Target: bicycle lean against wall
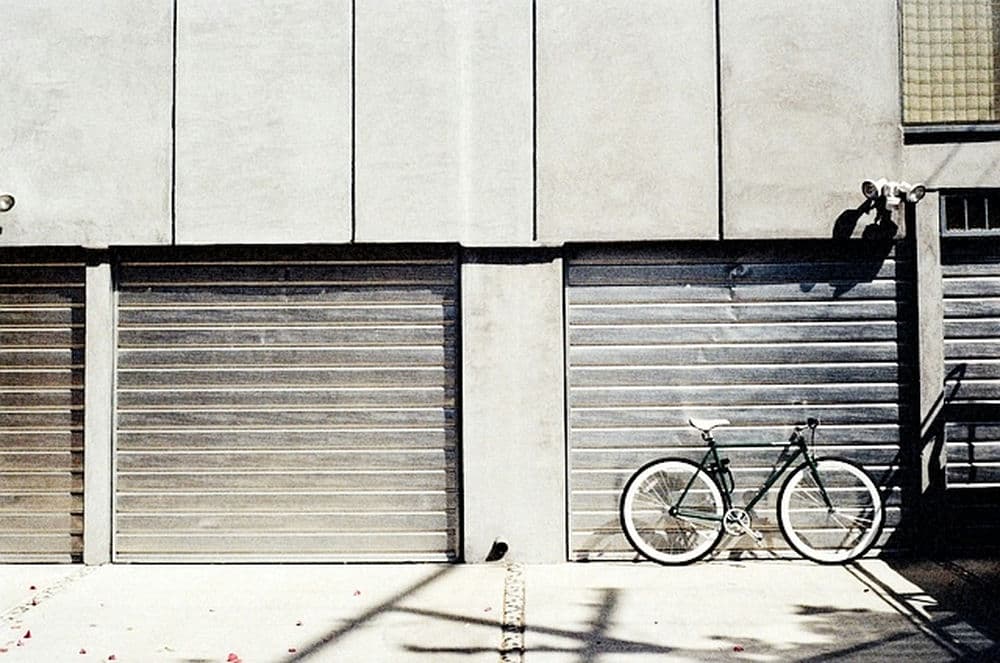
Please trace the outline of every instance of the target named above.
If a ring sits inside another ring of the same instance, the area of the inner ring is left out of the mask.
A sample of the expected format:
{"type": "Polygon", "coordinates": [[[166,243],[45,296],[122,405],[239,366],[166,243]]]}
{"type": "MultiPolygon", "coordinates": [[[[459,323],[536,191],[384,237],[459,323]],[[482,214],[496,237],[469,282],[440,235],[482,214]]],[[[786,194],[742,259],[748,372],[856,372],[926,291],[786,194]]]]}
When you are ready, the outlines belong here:
{"type": "Polygon", "coordinates": [[[630,543],[639,553],[662,564],[687,564],[702,558],[714,549],[725,533],[736,536],[749,535],[759,543],[764,537],[752,528],[750,511],[798,458],[805,459],[783,482],[778,499],[777,515],[781,532],[792,548],[805,557],[823,564],[845,563],[863,555],[876,542],[884,521],[883,502],[874,482],[863,468],[845,459],[829,457],[816,458],[810,448],[820,421],[811,417],[804,426],[796,426],[782,451],[793,450],[786,460],[776,466],[745,507],[733,507],[731,496],[735,488],[729,460],[720,456],[719,449],[727,446],[716,442],[711,430],[731,423],[726,419],[689,420],[690,425],[699,430],[708,447],[699,464],[682,458],[660,458],[640,468],[626,483],[620,502],[621,525],[630,543]],[[802,432],[810,430],[809,441],[802,432]]]}

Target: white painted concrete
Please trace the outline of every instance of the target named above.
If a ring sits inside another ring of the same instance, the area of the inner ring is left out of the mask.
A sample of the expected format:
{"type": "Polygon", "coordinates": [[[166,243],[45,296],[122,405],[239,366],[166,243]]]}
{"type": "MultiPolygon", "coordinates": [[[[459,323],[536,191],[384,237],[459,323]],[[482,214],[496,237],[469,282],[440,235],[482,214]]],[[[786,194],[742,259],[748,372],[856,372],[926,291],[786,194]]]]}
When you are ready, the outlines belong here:
{"type": "Polygon", "coordinates": [[[179,3],[177,32],[176,233],[179,244],[347,242],[351,238],[351,3],[346,0],[289,3],[277,0],[239,5],[205,2],[179,3]]]}
{"type": "MultiPolygon", "coordinates": [[[[896,3],[847,0],[841,2],[765,0],[751,3],[722,0],[721,11],[724,231],[725,238],[830,238],[838,215],[865,202],[859,188],[863,179],[907,179],[900,171],[901,151],[896,3]]],[[[859,235],[866,224],[860,222],[856,230],[859,235]]]]}
{"type": "Polygon", "coordinates": [[[608,2],[601,0],[543,0],[537,3],[538,185],[538,223],[540,240],[546,243],[592,240],[714,239],[718,234],[714,3],[699,0],[608,2]]]}
{"type": "Polygon", "coordinates": [[[562,259],[533,263],[491,263],[488,255],[475,257],[462,265],[462,453],[464,510],[463,535],[466,562],[483,561],[496,539],[505,539],[509,546],[508,559],[536,562],[553,562],[566,560],[566,526],[562,272],[562,259]]]}
{"type": "Polygon", "coordinates": [[[532,240],[532,96],[531,3],[501,0],[486,3],[466,2],[388,0],[377,3],[358,3],[356,49],[356,238],[364,242],[460,241],[471,246],[529,245],[532,240]]]}
{"type": "Polygon", "coordinates": [[[67,245],[98,247],[114,244],[158,244],[170,242],[170,191],[172,36],[172,2],[137,3],[132,0],[104,0],[94,3],[36,2],[4,2],[0,60],[3,64],[0,122],[0,193],[14,195],[15,207],[0,216],[0,246],[67,245]]]}

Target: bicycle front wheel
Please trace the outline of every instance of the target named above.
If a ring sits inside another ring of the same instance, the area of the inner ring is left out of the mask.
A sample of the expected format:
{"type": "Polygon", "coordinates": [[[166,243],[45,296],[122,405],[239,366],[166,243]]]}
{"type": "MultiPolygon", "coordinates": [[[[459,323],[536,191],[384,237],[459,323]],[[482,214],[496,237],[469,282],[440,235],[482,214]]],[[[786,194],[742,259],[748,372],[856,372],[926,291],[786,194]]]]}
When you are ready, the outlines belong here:
{"type": "Polygon", "coordinates": [[[871,548],[880,533],[884,520],[884,510],[882,500],[873,480],[862,468],[846,460],[827,458],[815,461],[815,472],[807,462],[798,467],[786,480],[779,495],[778,519],[782,533],[792,548],[805,557],[820,563],[830,564],[845,563],[861,556],[871,548]]]}
{"type": "Polygon", "coordinates": [[[673,565],[690,563],[703,557],[711,551],[722,536],[723,499],[717,483],[696,464],[683,459],[663,459],[648,464],[637,471],[627,482],[620,501],[620,513],[622,528],[630,544],[642,555],[661,564],[673,565]]]}

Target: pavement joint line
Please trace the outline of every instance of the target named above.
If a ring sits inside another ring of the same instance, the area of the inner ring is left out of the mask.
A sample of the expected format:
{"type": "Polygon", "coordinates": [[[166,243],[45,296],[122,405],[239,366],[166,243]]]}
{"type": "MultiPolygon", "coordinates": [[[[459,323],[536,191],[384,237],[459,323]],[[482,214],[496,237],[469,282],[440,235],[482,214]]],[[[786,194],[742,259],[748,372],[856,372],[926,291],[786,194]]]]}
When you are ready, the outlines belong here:
{"type": "Polygon", "coordinates": [[[524,565],[520,563],[512,563],[507,566],[505,573],[500,658],[501,663],[519,663],[523,662],[525,623],[525,588],[524,565]]]}
{"type": "Polygon", "coordinates": [[[923,634],[954,656],[960,657],[968,653],[958,642],[941,634],[932,624],[919,607],[912,605],[903,598],[897,598],[890,587],[878,579],[876,575],[855,563],[844,565],[848,573],[871,591],[884,602],[895,610],[923,634]]]}
{"type": "MultiPolygon", "coordinates": [[[[0,619],[12,629],[19,626],[23,626],[23,620],[33,609],[49,600],[80,580],[94,572],[99,567],[93,566],[81,566],[80,568],[33,594],[32,597],[0,613],[0,619]]],[[[2,644],[6,646],[14,644],[18,638],[14,638],[2,644]]]]}

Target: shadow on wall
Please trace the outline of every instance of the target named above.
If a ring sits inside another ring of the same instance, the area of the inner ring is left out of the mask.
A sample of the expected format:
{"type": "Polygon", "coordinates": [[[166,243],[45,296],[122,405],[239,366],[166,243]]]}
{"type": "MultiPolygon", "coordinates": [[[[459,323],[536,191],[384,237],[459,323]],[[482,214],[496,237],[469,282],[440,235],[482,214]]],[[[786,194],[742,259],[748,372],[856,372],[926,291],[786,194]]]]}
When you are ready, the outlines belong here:
{"type": "MultiPolygon", "coordinates": [[[[875,209],[875,217],[862,231],[861,240],[857,245],[861,247],[857,271],[853,271],[851,279],[829,281],[835,298],[840,297],[858,284],[873,281],[880,271],[885,260],[889,257],[893,250],[898,229],[898,225],[892,221],[892,214],[884,208],[876,209],[873,201],[867,199],[859,207],[844,210],[835,221],[832,234],[832,240],[845,243],[851,241],[861,218],[875,209]]],[[[801,283],[802,292],[809,292],[815,287],[816,283],[801,283]]]]}

